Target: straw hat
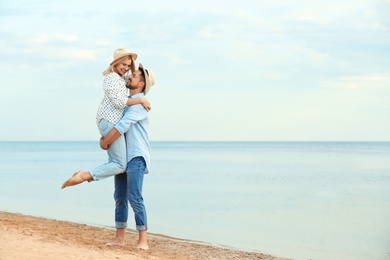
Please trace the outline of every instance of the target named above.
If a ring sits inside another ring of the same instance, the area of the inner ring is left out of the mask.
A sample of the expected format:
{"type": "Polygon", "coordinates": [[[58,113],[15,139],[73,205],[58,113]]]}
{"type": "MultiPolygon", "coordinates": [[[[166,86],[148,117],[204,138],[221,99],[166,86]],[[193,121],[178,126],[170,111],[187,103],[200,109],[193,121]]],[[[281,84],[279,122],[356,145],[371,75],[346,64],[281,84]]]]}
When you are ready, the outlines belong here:
{"type": "Polygon", "coordinates": [[[129,51],[123,48],[120,48],[116,49],[113,55],[113,60],[110,64],[110,65],[106,70],[102,72],[103,76],[107,76],[109,73],[114,72],[115,72],[113,64],[119,59],[126,56],[131,56],[132,60],[131,67],[131,71],[133,72],[135,71],[135,67],[134,62],[136,60],[137,56],[137,54],[129,52],[129,51]]]}
{"type": "Polygon", "coordinates": [[[149,91],[151,87],[155,84],[155,77],[153,71],[145,69],[141,63],[140,64],[138,69],[143,71],[143,73],[145,76],[145,85],[144,94],[146,95],[149,91]]]}
{"type": "Polygon", "coordinates": [[[133,61],[135,61],[137,58],[137,54],[129,52],[129,51],[124,48],[120,48],[116,49],[113,55],[113,61],[109,64],[111,65],[117,60],[125,56],[131,56],[133,61]]]}

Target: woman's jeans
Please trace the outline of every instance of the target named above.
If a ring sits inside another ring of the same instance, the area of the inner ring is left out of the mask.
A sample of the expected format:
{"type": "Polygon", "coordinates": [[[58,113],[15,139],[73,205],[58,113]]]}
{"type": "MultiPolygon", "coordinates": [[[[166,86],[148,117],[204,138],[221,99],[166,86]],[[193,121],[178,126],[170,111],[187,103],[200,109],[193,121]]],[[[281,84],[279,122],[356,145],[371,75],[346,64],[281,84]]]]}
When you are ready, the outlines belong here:
{"type": "Polygon", "coordinates": [[[146,168],[146,164],[143,157],[139,156],[134,158],[127,164],[127,168],[126,173],[115,176],[115,188],[114,197],[116,205],[115,210],[115,216],[116,228],[127,228],[128,212],[128,200],[134,212],[136,227],[137,230],[147,230],[147,217],[143,199],[142,194],[143,181],[146,168]]]}
{"type": "MultiPolygon", "coordinates": [[[[108,157],[108,163],[103,164],[90,170],[90,173],[94,181],[95,180],[99,180],[119,174],[125,172],[126,168],[127,161],[126,156],[126,147],[125,138],[122,134],[117,140],[112,143],[107,151],[108,157]]],[[[106,120],[102,119],[100,122],[98,127],[101,135],[106,136],[110,131],[115,126],[106,120]]]]}

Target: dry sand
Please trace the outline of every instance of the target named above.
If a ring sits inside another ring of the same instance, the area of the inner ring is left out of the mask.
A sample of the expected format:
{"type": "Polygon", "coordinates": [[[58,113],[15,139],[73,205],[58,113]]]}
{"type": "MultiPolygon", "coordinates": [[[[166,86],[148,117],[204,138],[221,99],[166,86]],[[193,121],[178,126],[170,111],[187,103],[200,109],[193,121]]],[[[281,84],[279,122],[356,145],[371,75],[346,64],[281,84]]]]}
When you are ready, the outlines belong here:
{"type": "Polygon", "coordinates": [[[0,260],[22,260],[27,259],[31,260],[52,259],[58,260],[81,259],[95,260],[118,259],[238,259],[254,259],[283,260],[281,258],[254,252],[246,252],[224,247],[215,246],[204,243],[186,240],[177,239],[161,235],[149,234],[148,238],[150,250],[144,251],[135,248],[138,235],[134,230],[128,229],[126,236],[126,247],[107,247],[104,244],[112,239],[115,233],[114,229],[96,227],[63,221],[29,216],[14,213],[0,212],[0,260]]]}

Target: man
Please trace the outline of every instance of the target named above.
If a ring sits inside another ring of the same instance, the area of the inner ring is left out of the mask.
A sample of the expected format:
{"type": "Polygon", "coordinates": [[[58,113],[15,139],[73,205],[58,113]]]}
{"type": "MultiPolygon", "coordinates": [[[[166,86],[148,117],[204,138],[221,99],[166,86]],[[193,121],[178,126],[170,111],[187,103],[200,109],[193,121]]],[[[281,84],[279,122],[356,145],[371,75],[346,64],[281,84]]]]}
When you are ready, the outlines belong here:
{"type": "MultiPolygon", "coordinates": [[[[124,116],[109,133],[106,137],[102,137],[100,141],[100,145],[102,149],[108,149],[109,145],[122,135],[124,134],[126,139],[127,161],[126,173],[115,176],[115,189],[114,196],[116,204],[115,212],[116,232],[115,238],[106,245],[113,246],[121,246],[125,245],[125,228],[127,227],[128,209],[128,201],[129,201],[135,215],[136,228],[139,232],[139,239],[137,248],[145,250],[149,249],[147,242],[147,217],[142,195],[142,190],[144,174],[148,173],[149,169],[150,159],[149,128],[149,113],[144,109],[142,105],[133,105],[125,109],[124,116]]],[[[138,70],[132,73],[127,86],[130,90],[130,94],[131,98],[144,97],[155,83],[154,73],[143,68],[142,64],[139,64],[138,70]]]]}

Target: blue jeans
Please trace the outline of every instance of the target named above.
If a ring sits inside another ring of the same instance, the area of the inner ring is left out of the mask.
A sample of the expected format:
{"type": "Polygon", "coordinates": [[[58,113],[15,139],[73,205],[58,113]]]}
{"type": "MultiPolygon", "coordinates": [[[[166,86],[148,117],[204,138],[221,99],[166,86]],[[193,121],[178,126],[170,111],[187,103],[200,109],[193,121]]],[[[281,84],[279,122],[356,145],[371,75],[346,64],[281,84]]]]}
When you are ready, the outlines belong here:
{"type": "Polygon", "coordinates": [[[128,201],[133,209],[135,220],[136,226],[136,230],[147,230],[147,218],[146,211],[142,195],[143,180],[146,168],[146,164],[144,158],[140,156],[132,159],[127,165],[126,174],[115,175],[115,188],[114,197],[116,206],[115,207],[115,216],[116,228],[127,228],[128,212],[128,201]]]}
{"type": "MultiPolygon", "coordinates": [[[[119,174],[125,172],[126,168],[127,159],[126,158],[126,147],[125,138],[122,134],[117,140],[112,143],[107,151],[108,157],[108,162],[90,170],[91,175],[94,181],[99,180],[119,174]]],[[[114,125],[107,121],[102,119],[99,124],[99,131],[102,136],[106,136],[110,132],[114,125]]]]}

